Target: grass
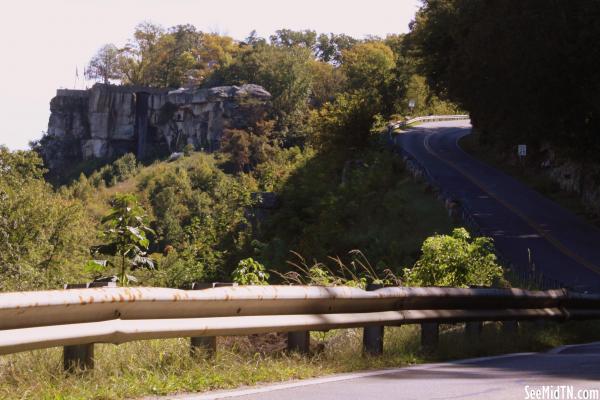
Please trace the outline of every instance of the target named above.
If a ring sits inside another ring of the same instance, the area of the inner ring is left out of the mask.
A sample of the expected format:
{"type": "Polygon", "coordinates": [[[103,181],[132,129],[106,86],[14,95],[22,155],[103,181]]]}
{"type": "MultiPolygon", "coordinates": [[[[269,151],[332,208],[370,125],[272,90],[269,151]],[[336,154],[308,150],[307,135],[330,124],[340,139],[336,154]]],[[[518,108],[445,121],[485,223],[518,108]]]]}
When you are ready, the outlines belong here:
{"type": "Polygon", "coordinates": [[[313,355],[305,357],[280,351],[265,351],[246,337],[230,338],[219,338],[219,349],[215,359],[190,356],[188,339],[155,340],[134,342],[121,345],[96,345],[95,369],[74,375],[62,372],[62,350],[58,348],[0,356],[0,399],[116,399],[231,388],[267,382],[277,382],[368,369],[406,366],[419,363],[524,351],[540,351],[563,344],[597,340],[600,325],[596,322],[570,322],[565,324],[548,323],[541,328],[532,323],[523,323],[518,336],[514,337],[502,333],[499,323],[485,324],[480,341],[467,340],[460,325],[442,325],[438,350],[430,354],[420,351],[419,327],[415,325],[386,328],[384,355],[379,357],[361,356],[362,335],[359,329],[339,330],[326,333],[312,332],[313,355]]]}
{"type": "Polygon", "coordinates": [[[513,177],[545,196],[551,199],[580,217],[600,227],[600,218],[589,213],[577,193],[565,191],[560,188],[558,184],[545,174],[537,165],[535,161],[528,162],[525,164],[517,164],[508,162],[504,154],[491,147],[481,146],[478,134],[470,134],[462,138],[459,143],[460,147],[472,156],[496,168],[513,177]]]}

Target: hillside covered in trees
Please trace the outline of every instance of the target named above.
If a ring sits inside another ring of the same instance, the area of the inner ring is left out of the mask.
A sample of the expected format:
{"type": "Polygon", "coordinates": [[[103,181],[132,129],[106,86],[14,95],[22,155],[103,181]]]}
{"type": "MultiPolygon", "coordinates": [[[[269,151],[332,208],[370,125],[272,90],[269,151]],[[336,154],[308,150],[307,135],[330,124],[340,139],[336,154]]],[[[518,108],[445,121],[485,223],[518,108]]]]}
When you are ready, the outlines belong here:
{"type": "MultiPolygon", "coordinates": [[[[252,33],[244,40],[199,31],[189,24],[166,28],[149,23],[139,24],[125,47],[109,45],[102,47],[86,69],[87,77],[106,83],[155,88],[208,88],[223,85],[258,84],[270,93],[270,107],[244,126],[224,131],[219,151],[208,154],[181,142],[169,151],[182,151],[185,156],[169,163],[161,156],[139,161],[133,154],[70,165],[62,179],[48,180],[47,169],[38,156],[45,140],[33,144],[33,151],[0,151],[0,268],[3,288],[55,287],[69,279],[86,279],[92,276],[94,249],[105,249],[107,222],[102,219],[115,205],[115,194],[134,194],[143,224],[130,232],[141,257],[152,255],[160,268],[155,272],[141,272],[145,283],[179,286],[195,280],[226,279],[241,260],[252,257],[274,270],[284,271],[295,257],[304,257],[306,264],[341,257],[353,262],[350,250],[361,249],[377,270],[399,273],[419,259],[421,242],[429,235],[450,230],[450,222],[422,187],[409,180],[402,163],[382,143],[380,133],[390,119],[397,120],[412,115],[468,111],[483,143],[502,151],[522,142],[561,154],[578,162],[569,179],[597,188],[598,112],[598,28],[594,18],[598,13],[598,2],[539,1],[490,3],[461,0],[425,0],[408,34],[357,39],[345,35],[281,29],[266,39],[252,33]]],[[[532,160],[547,162],[546,155],[532,160]]]]}
{"type": "Polygon", "coordinates": [[[251,83],[263,86],[272,96],[269,110],[243,129],[225,129],[220,150],[209,155],[183,143],[180,149],[186,156],[171,162],[159,159],[139,161],[132,153],[115,159],[98,159],[70,166],[62,181],[45,182],[46,169],[36,152],[45,145],[43,140],[30,151],[1,151],[0,190],[4,206],[0,217],[2,290],[56,287],[68,281],[89,279],[119,269],[110,261],[118,254],[130,254],[132,270],[145,265],[136,274],[142,283],[178,287],[194,281],[228,279],[240,261],[252,256],[268,268],[284,272],[291,268],[286,261],[336,262],[328,256],[351,262],[355,256],[348,253],[360,248],[378,272],[389,269],[398,274],[417,260],[422,240],[437,232],[449,232],[451,224],[442,206],[406,173],[400,159],[383,144],[380,133],[389,118],[399,119],[413,112],[417,114],[453,112],[456,106],[436,98],[416,71],[416,63],[402,35],[356,39],[343,35],[318,35],[312,31],[279,30],[267,40],[252,34],[244,41],[198,31],[190,25],[163,28],[146,22],[137,27],[127,47],[104,46],[90,62],[85,74],[107,83],[153,87],[208,87],[251,83]],[[118,229],[123,229],[133,248],[111,241],[118,229]],[[112,225],[111,218],[131,220],[132,226],[112,225]],[[129,210],[138,210],[135,216],[116,216],[129,210]],[[416,100],[416,108],[410,111],[408,99],[416,100]]]}

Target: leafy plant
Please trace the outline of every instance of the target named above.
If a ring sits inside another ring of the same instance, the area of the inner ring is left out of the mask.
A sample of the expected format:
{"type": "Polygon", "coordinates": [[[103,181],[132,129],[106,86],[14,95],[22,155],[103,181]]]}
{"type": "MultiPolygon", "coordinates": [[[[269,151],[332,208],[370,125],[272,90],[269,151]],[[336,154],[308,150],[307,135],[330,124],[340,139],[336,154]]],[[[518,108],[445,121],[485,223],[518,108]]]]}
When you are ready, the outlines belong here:
{"type": "Polygon", "coordinates": [[[155,269],[155,262],[147,254],[150,242],[146,234],[154,234],[154,232],[147,224],[143,209],[138,205],[137,198],[131,194],[115,196],[111,203],[112,211],[101,220],[105,230],[100,234],[105,243],[91,248],[92,255],[102,255],[111,257],[105,260],[93,260],[86,265],[86,271],[94,273],[99,273],[110,267],[118,268],[118,274],[115,278],[124,286],[138,280],[128,273],[139,268],[155,269]]]}
{"type": "Polygon", "coordinates": [[[233,281],[239,284],[246,285],[268,285],[268,280],[270,275],[262,264],[252,258],[247,258],[240,261],[232,274],[233,281]]]}
{"type": "Polygon", "coordinates": [[[198,260],[188,251],[177,252],[174,248],[165,256],[160,259],[162,280],[158,281],[168,287],[180,288],[195,282],[204,282],[214,278],[211,273],[210,268],[206,268],[206,263],[202,260],[198,260]]]}
{"type": "Polygon", "coordinates": [[[404,270],[405,279],[408,285],[421,286],[441,286],[466,287],[470,285],[491,286],[496,280],[501,279],[503,274],[501,266],[497,264],[492,238],[482,237],[472,239],[465,228],[455,228],[451,235],[435,235],[426,239],[422,247],[422,256],[415,264],[413,268],[404,270]]]}

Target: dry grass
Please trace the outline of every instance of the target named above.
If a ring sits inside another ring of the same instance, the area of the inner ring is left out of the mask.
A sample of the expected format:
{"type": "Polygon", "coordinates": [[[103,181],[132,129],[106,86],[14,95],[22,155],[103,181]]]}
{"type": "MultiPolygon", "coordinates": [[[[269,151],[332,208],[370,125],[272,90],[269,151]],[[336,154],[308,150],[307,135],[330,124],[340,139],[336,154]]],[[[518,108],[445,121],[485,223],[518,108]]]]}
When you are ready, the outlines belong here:
{"type": "Polygon", "coordinates": [[[109,345],[96,345],[95,369],[78,375],[62,373],[62,351],[58,348],[22,353],[0,357],[0,399],[116,399],[153,394],[165,394],[183,391],[202,391],[237,387],[241,385],[253,385],[260,382],[284,381],[372,367],[404,365],[412,360],[403,353],[396,352],[384,358],[372,360],[360,357],[360,331],[350,330],[331,333],[314,333],[314,355],[310,357],[288,354],[261,343],[257,343],[257,338],[219,338],[219,350],[214,360],[189,355],[189,339],[157,340],[134,342],[119,346],[109,345]]]}

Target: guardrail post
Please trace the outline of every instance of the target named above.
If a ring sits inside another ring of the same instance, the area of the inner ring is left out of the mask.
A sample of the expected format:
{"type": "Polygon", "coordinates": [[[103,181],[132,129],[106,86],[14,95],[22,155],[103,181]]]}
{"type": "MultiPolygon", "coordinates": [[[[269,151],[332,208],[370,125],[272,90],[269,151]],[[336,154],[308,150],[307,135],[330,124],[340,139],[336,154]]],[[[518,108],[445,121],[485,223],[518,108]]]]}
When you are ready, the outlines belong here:
{"type": "MultiPolygon", "coordinates": [[[[86,370],[93,369],[94,365],[94,343],[88,343],[90,344],[72,345],[63,347],[63,366],[65,371],[71,372],[75,372],[79,370],[86,370]]],[[[116,287],[116,282],[92,282],[85,284],[66,284],[63,288],[68,289],[95,288],[98,287],[116,287]]]]}
{"type": "MultiPolygon", "coordinates": [[[[384,329],[384,325],[378,325],[374,326],[367,326],[363,328],[363,353],[371,355],[379,355],[383,354],[383,345],[384,329]]],[[[380,284],[367,284],[365,291],[373,291],[379,289],[384,286],[380,284]]]]}
{"type": "Polygon", "coordinates": [[[468,340],[472,341],[474,342],[479,341],[482,331],[483,327],[483,323],[480,321],[475,321],[471,322],[467,322],[465,326],[465,332],[468,340]]]}
{"type": "Polygon", "coordinates": [[[421,344],[424,350],[431,351],[436,350],[439,340],[439,323],[435,322],[426,322],[421,324],[421,344]]]}
{"type": "Polygon", "coordinates": [[[89,344],[66,346],[63,347],[63,362],[64,370],[70,372],[75,372],[81,370],[86,370],[93,369],[94,365],[94,343],[89,344]]]}
{"type": "Polygon", "coordinates": [[[309,354],[310,348],[310,331],[296,331],[294,332],[288,332],[287,349],[288,352],[297,352],[301,354],[309,354]]]}
{"type": "MultiPolygon", "coordinates": [[[[216,336],[199,336],[190,338],[190,353],[193,355],[197,355],[202,354],[210,358],[215,356],[217,348],[216,336]]],[[[201,290],[219,287],[237,286],[237,283],[221,282],[205,283],[193,282],[191,285],[191,290],[201,290]]]]}
{"type": "Polygon", "coordinates": [[[548,325],[548,321],[543,319],[535,319],[533,322],[535,328],[540,329],[545,329],[548,325]]]}
{"type": "Polygon", "coordinates": [[[510,320],[508,321],[502,321],[502,333],[506,335],[516,335],[518,332],[519,325],[518,321],[514,320],[510,320]]]}
{"type": "Polygon", "coordinates": [[[214,357],[217,349],[216,338],[215,336],[206,336],[202,337],[190,337],[190,350],[192,355],[204,354],[208,357],[214,357]]]}

